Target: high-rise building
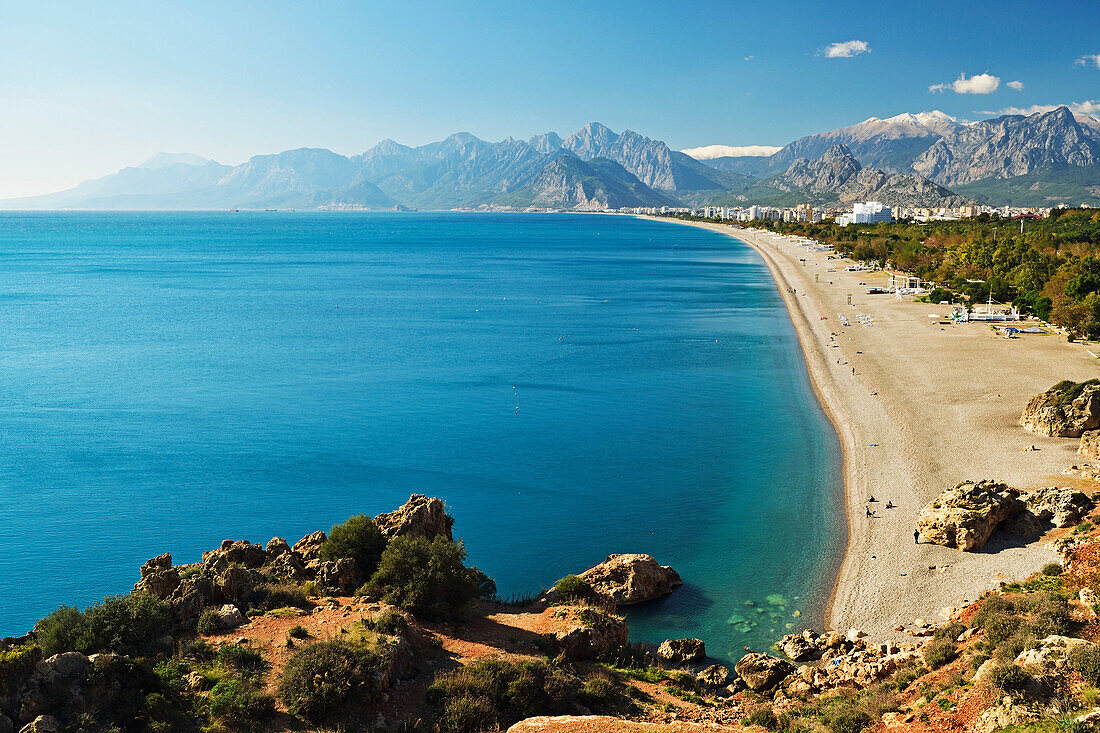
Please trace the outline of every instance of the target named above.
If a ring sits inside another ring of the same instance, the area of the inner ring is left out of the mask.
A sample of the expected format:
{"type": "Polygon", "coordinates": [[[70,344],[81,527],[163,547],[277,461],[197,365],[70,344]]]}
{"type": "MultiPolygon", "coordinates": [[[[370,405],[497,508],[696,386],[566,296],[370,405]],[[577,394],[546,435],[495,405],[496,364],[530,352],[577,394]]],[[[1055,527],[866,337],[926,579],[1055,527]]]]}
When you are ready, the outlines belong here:
{"type": "Polygon", "coordinates": [[[852,223],[870,223],[891,222],[893,218],[890,208],[879,202],[867,202],[865,203],[857,203],[853,205],[852,223]]]}

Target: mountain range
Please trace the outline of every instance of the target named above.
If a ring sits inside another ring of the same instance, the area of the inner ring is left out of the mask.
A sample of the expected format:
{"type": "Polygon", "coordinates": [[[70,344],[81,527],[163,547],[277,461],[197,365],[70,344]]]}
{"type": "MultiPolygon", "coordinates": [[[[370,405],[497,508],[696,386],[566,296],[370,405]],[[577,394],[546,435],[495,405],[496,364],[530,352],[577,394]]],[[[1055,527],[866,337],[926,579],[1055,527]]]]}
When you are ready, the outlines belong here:
{"type": "Polygon", "coordinates": [[[801,138],[768,155],[711,157],[701,161],[629,129],[618,133],[595,121],[564,138],[552,132],[529,138],[487,142],[467,133],[456,133],[441,141],[413,148],[386,139],[360,155],[344,156],[325,149],[305,148],[254,157],[232,168],[195,155],[162,153],[144,163],[55,194],[0,201],[0,209],[26,209],[429,208],[487,208],[597,210],[650,206],[814,203],[827,206],[871,198],[891,205],[956,206],[969,202],[1050,206],[1060,202],[1100,204],[1100,120],[1062,108],[1027,116],[1011,114],[977,122],[963,122],[937,111],[870,119],[855,125],[801,138]]]}

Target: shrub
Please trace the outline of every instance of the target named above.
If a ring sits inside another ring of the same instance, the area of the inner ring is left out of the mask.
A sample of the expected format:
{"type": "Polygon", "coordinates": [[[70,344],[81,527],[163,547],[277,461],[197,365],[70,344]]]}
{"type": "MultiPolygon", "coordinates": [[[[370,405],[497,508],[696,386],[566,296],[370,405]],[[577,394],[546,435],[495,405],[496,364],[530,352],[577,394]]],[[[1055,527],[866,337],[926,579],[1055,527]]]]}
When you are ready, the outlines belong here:
{"type": "Polygon", "coordinates": [[[221,629],[221,615],[216,611],[211,609],[203,612],[200,617],[197,624],[197,630],[199,634],[206,635],[217,634],[221,629]]]}
{"type": "Polygon", "coordinates": [[[316,719],[330,714],[335,711],[351,697],[363,691],[369,674],[369,666],[364,654],[341,642],[319,642],[299,650],[293,655],[282,672],[278,685],[278,696],[292,713],[299,714],[308,719],[316,719]]]}
{"type": "Polygon", "coordinates": [[[288,629],[288,636],[292,638],[301,639],[308,638],[310,635],[309,631],[303,626],[300,623],[288,629]]]}
{"type": "Polygon", "coordinates": [[[387,602],[424,619],[441,620],[452,618],[470,601],[478,596],[480,590],[478,574],[463,565],[465,551],[462,545],[439,535],[431,540],[421,537],[400,536],[391,541],[382,554],[377,570],[365,586],[359,590],[360,594],[383,598],[387,602]]]}
{"type": "Polygon", "coordinates": [[[0,652],[0,699],[16,696],[23,684],[33,672],[36,664],[42,657],[41,649],[34,645],[19,645],[0,652]]]}
{"type": "Polygon", "coordinates": [[[1013,636],[1022,623],[1022,619],[1015,614],[1013,607],[1002,599],[994,598],[986,601],[975,617],[976,624],[985,630],[988,641],[996,645],[1004,642],[1013,636]]]}
{"type": "Polygon", "coordinates": [[[509,662],[502,660],[482,660],[468,665],[456,671],[439,675],[428,690],[428,701],[439,710],[439,728],[446,733],[470,733],[483,730],[502,729],[523,718],[544,714],[558,714],[571,711],[575,706],[577,687],[575,679],[542,661],[509,662]]]}
{"type": "Polygon", "coordinates": [[[994,649],[993,658],[1000,663],[1007,663],[1013,661],[1023,650],[1034,648],[1039,640],[1026,628],[1021,628],[1010,638],[1004,641],[994,649]]]}
{"type": "Polygon", "coordinates": [[[1025,690],[1031,678],[1031,674],[1018,665],[1012,664],[1005,664],[994,669],[990,679],[993,684],[1006,692],[1019,692],[1025,690]]]}
{"type": "Polygon", "coordinates": [[[934,639],[949,639],[954,642],[960,635],[966,631],[966,626],[959,623],[954,623],[941,627],[934,632],[934,639]]]}
{"type": "Polygon", "coordinates": [[[284,608],[310,609],[311,605],[302,589],[296,585],[271,583],[257,586],[250,595],[249,600],[251,606],[268,611],[284,608]]]}
{"type": "Polygon", "coordinates": [[[363,577],[369,577],[375,570],[386,546],[386,540],[379,528],[370,517],[361,514],[351,517],[344,522],[333,526],[320,550],[321,560],[329,561],[344,558],[354,559],[363,577]]]}
{"type": "Polygon", "coordinates": [[[937,669],[951,662],[956,656],[956,646],[953,638],[938,638],[930,642],[923,655],[925,661],[929,668],[933,670],[937,669]]]}
{"type": "Polygon", "coordinates": [[[221,647],[217,652],[215,658],[217,662],[226,672],[237,675],[246,680],[257,683],[261,681],[269,666],[261,654],[246,647],[234,644],[221,647]]]}
{"type": "Polygon", "coordinates": [[[38,622],[35,628],[37,641],[47,656],[66,651],[77,651],[87,654],[110,652],[135,655],[148,651],[155,641],[169,632],[171,625],[168,604],[149,594],[141,593],[109,597],[81,612],[75,608],[67,607],[60,608],[38,622]]]}
{"type": "Polygon", "coordinates": [[[1093,685],[1100,685],[1100,648],[1089,646],[1080,646],[1070,651],[1068,655],[1068,661],[1071,668],[1079,673],[1088,682],[1093,685]]]}
{"type": "Polygon", "coordinates": [[[828,723],[829,730],[833,733],[859,733],[869,726],[872,722],[870,716],[862,710],[853,708],[846,708],[841,710],[831,717],[828,723]]]}
{"type": "Polygon", "coordinates": [[[497,594],[497,587],[495,581],[485,573],[473,565],[469,570],[478,585],[478,598],[489,600],[495,599],[497,594]]]}
{"type": "Polygon", "coordinates": [[[594,709],[606,708],[612,701],[616,693],[616,687],[614,683],[608,676],[598,675],[587,679],[577,695],[587,707],[594,709]]]}
{"type": "Polygon", "coordinates": [[[242,681],[233,679],[219,681],[212,689],[209,696],[209,706],[211,716],[234,730],[254,730],[263,727],[263,722],[275,714],[274,699],[269,695],[242,681]]]}
{"type": "Polygon", "coordinates": [[[757,707],[749,713],[746,717],[742,719],[742,724],[750,726],[758,726],[770,731],[774,731],[778,729],[779,725],[779,721],[771,707],[757,707]]]}
{"type": "Polygon", "coordinates": [[[1050,576],[1057,576],[1062,574],[1063,569],[1060,563],[1049,563],[1043,567],[1041,571],[1043,575],[1050,576]]]}
{"type": "Polygon", "coordinates": [[[567,575],[555,583],[554,589],[563,601],[582,601],[587,600],[593,597],[594,592],[591,586],[588,582],[576,575],[567,575]]]}
{"type": "Polygon", "coordinates": [[[1039,638],[1044,638],[1053,635],[1065,635],[1069,630],[1070,625],[1069,608],[1067,599],[1054,593],[1047,593],[1037,598],[1032,608],[1034,617],[1029,626],[1030,630],[1039,638]]]}
{"type": "Polygon", "coordinates": [[[373,618],[367,619],[362,619],[362,624],[368,629],[379,633],[391,635],[401,635],[407,629],[408,623],[404,616],[397,612],[391,609],[383,612],[373,618]]]}

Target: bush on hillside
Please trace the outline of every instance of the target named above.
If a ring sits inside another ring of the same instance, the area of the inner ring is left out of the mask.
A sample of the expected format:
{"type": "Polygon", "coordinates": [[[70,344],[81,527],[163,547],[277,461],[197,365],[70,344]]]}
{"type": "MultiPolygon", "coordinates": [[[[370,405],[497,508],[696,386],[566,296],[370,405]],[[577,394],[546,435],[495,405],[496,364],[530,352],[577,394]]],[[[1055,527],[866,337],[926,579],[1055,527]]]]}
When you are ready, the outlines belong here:
{"type": "Polygon", "coordinates": [[[462,545],[439,535],[431,540],[421,537],[400,536],[390,542],[383,553],[377,570],[368,582],[359,590],[359,594],[382,599],[422,619],[431,620],[446,620],[454,617],[481,592],[480,572],[464,566],[465,552],[462,545]]]}
{"type": "Polygon", "coordinates": [[[374,660],[370,655],[345,643],[332,641],[314,643],[298,651],[290,659],[280,676],[278,687],[278,696],[291,712],[315,721],[331,714],[343,706],[353,696],[359,697],[366,693],[369,699],[372,693],[368,684],[374,660]]]}
{"type": "Polygon", "coordinates": [[[257,684],[261,682],[269,666],[261,654],[244,646],[234,644],[221,647],[215,655],[216,661],[226,672],[257,684]]]}
{"type": "Polygon", "coordinates": [[[257,586],[250,595],[249,600],[250,607],[269,611],[282,608],[289,608],[310,609],[311,605],[301,587],[296,585],[279,583],[268,583],[257,586]]]}
{"type": "Polygon", "coordinates": [[[334,525],[320,549],[321,560],[329,561],[345,558],[354,559],[363,577],[369,577],[376,569],[387,543],[381,531],[371,518],[361,514],[351,517],[341,524],[334,525]]]}
{"type": "Polygon", "coordinates": [[[956,656],[957,652],[954,640],[950,638],[940,638],[932,640],[923,653],[924,660],[930,669],[935,670],[951,662],[956,656]]]}
{"type": "Polygon", "coordinates": [[[552,715],[568,713],[576,709],[577,681],[564,672],[542,661],[527,661],[514,663],[502,660],[481,660],[454,671],[438,675],[428,691],[428,701],[437,708],[440,729],[446,733],[473,733],[477,731],[503,729],[522,719],[538,715],[552,715]]]}
{"type": "Polygon", "coordinates": [[[235,679],[225,679],[214,685],[209,696],[210,716],[232,730],[245,731],[265,729],[264,723],[275,713],[274,698],[270,695],[245,682],[235,679]]]}
{"type": "Polygon", "coordinates": [[[1009,663],[995,668],[992,673],[990,679],[995,686],[1006,692],[1020,692],[1026,689],[1033,676],[1023,668],[1017,665],[1009,663]]]}
{"type": "Polygon", "coordinates": [[[588,582],[576,575],[571,574],[564,577],[557,581],[554,588],[562,601],[571,602],[590,600],[594,595],[594,591],[588,582]]]}
{"type": "Polygon", "coordinates": [[[221,615],[215,610],[209,609],[202,612],[197,623],[197,630],[200,635],[209,635],[218,633],[221,629],[221,615]]]}
{"type": "Polygon", "coordinates": [[[1085,680],[1093,685],[1100,685],[1100,648],[1092,646],[1080,646],[1069,652],[1068,659],[1070,667],[1082,675],[1085,680]]]}
{"type": "Polygon", "coordinates": [[[108,597],[83,612],[71,607],[61,607],[38,622],[35,628],[37,641],[47,656],[68,651],[77,651],[87,654],[106,652],[133,655],[139,655],[148,652],[154,643],[170,631],[171,622],[168,604],[152,595],[141,593],[108,597]]]}

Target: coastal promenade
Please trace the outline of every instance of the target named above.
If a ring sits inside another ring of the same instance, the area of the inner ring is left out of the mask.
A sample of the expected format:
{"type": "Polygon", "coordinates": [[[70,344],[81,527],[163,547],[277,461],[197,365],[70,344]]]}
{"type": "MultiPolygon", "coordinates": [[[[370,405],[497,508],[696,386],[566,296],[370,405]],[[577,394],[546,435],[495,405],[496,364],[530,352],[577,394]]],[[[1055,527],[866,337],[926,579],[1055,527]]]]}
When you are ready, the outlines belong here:
{"type": "Polygon", "coordinates": [[[1028,543],[998,535],[980,552],[970,553],[914,541],[915,520],[921,508],[943,490],[965,480],[998,479],[1020,489],[1073,484],[1061,471],[1076,462],[1077,440],[1046,438],[1027,433],[1016,424],[1029,397],[1064,379],[1083,380],[1100,376],[1100,363],[1081,346],[1068,343],[1063,336],[1026,334],[1014,339],[999,337],[986,323],[942,324],[949,306],[915,302],[889,294],[867,295],[866,285],[883,284],[883,273],[843,271],[847,263],[769,235],[714,224],[663,220],[710,229],[734,237],[753,247],[769,266],[798,333],[816,393],[837,430],[843,448],[848,531],[847,549],[827,612],[827,624],[832,629],[862,628],[877,639],[896,638],[895,626],[918,618],[941,622],[943,610],[973,600],[1002,581],[1017,580],[1059,558],[1039,541],[1028,543]]]}

